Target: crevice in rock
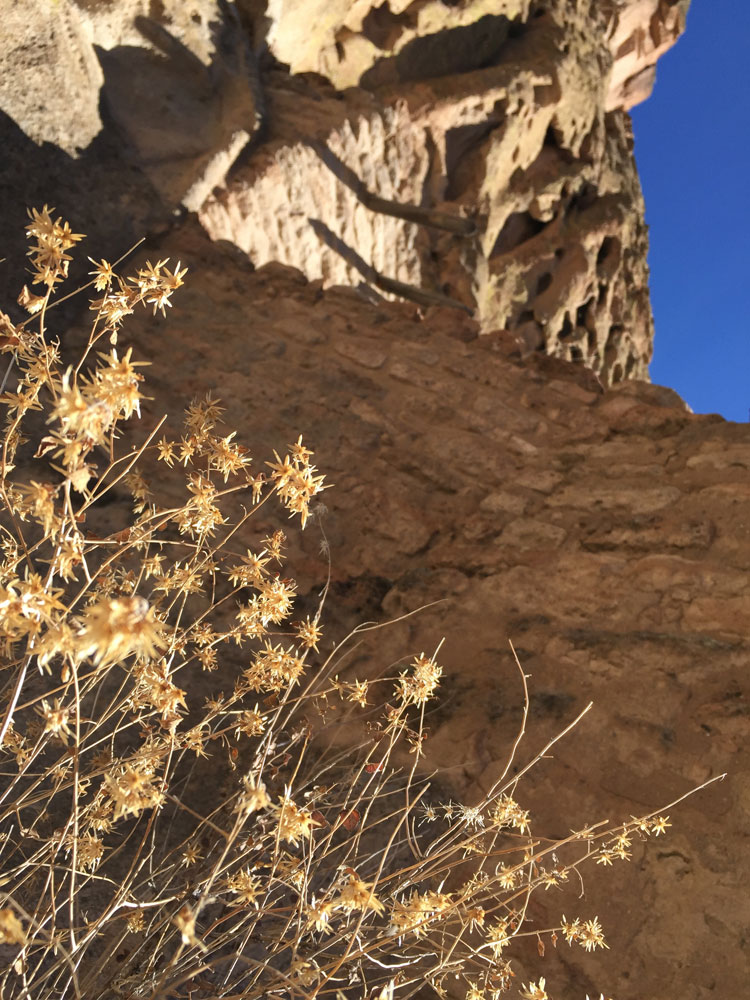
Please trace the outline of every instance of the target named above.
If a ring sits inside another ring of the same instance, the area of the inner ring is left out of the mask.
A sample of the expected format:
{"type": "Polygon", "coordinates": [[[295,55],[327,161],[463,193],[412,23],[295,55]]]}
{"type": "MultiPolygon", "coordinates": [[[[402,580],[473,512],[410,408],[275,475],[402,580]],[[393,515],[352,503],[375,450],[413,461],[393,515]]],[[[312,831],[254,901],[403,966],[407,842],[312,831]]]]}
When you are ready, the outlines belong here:
{"type": "Polygon", "coordinates": [[[381,50],[391,50],[405,29],[414,26],[414,18],[408,9],[400,14],[392,12],[388,0],[377,7],[372,7],[362,22],[362,35],[381,50]]]}
{"type": "Polygon", "coordinates": [[[485,121],[476,124],[464,125],[448,130],[445,134],[445,169],[446,177],[445,200],[458,200],[470,183],[474,172],[474,155],[488,135],[502,124],[502,115],[498,114],[497,118],[489,118],[485,121]]]}
{"type": "Polygon", "coordinates": [[[619,264],[621,252],[621,241],[615,237],[607,236],[603,240],[597,255],[596,263],[597,273],[600,278],[609,279],[614,275],[619,264]]]}
{"type": "Polygon", "coordinates": [[[369,89],[395,82],[409,82],[466,73],[493,65],[499,61],[501,52],[508,39],[522,33],[524,25],[509,20],[505,15],[486,14],[473,23],[443,30],[415,38],[405,44],[395,57],[383,58],[375,62],[360,78],[360,86],[369,89]]]}
{"type": "Polygon", "coordinates": [[[547,224],[535,218],[528,212],[514,212],[509,216],[497,237],[494,245],[489,255],[490,259],[509,253],[532,239],[544,230],[547,224]]]}

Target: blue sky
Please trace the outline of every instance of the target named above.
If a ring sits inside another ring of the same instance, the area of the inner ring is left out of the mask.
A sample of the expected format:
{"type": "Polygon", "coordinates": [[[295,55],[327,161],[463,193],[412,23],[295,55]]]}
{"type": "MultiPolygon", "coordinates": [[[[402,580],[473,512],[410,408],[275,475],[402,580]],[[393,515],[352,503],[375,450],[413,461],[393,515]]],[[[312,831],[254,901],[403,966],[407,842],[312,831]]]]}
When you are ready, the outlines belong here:
{"type": "Polygon", "coordinates": [[[645,199],[650,241],[651,295],[655,321],[654,357],[650,370],[652,381],[675,388],[697,413],[718,412],[730,420],[748,422],[750,407],[750,115],[750,0],[692,0],[685,32],[676,45],[658,61],[656,86],[650,99],[633,109],[635,152],[645,199]]]}

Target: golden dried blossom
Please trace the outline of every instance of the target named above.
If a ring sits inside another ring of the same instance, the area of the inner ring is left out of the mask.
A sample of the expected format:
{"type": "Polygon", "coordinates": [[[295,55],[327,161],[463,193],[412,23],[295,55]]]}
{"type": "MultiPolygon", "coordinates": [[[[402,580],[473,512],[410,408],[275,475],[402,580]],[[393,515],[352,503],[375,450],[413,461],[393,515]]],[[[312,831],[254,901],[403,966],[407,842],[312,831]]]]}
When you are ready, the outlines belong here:
{"type": "Polygon", "coordinates": [[[304,907],[304,915],[306,919],[308,928],[312,928],[318,932],[332,933],[332,929],[329,924],[330,918],[334,911],[334,907],[331,901],[317,900],[313,895],[309,904],[304,907]]]}
{"type": "Polygon", "coordinates": [[[190,867],[202,859],[202,853],[200,849],[197,845],[188,845],[182,855],[180,865],[186,867],[190,867]]]}
{"type": "Polygon", "coordinates": [[[137,933],[143,930],[145,923],[144,911],[139,909],[131,913],[128,917],[126,923],[127,928],[130,933],[137,933]]]}
{"type": "Polygon", "coordinates": [[[439,684],[439,680],[442,675],[442,668],[433,659],[422,653],[412,662],[412,673],[402,672],[396,689],[397,694],[405,704],[423,705],[433,695],[439,684]]]}
{"type": "Polygon", "coordinates": [[[37,635],[44,624],[55,624],[54,615],[65,608],[59,599],[62,592],[45,584],[40,575],[27,571],[25,579],[11,578],[5,586],[0,586],[0,637],[8,642],[13,642],[30,635],[37,635]]]}
{"type": "Polygon", "coordinates": [[[653,820],[652,819],[651,830],[657,837],[661,834],[666,833],[666,829],[672,825],[672,824],[668,822],[669,816],[660,816],[653,820]]]}
{"type": "Polygon", "coordinates": [[[115,276],[112,266],[104,259],[98,263],[93,259],[89,257],[89,261],[94,265],[94,270],[88,273],[94,277],[94,286],[97,291],[102,291],[109,287],[115,276]]]}
{"type": "Polygon", "coordinates": [[[95,872],[104,856],[104,842],[94,834],[88,833],[76,838],[70,837],[67,843],[67,849],[71,851],[73,842],[75,839],[77,866],[84,871],[95,872]]]}
{"type": "Polygon", "coordinates": [[[316,467],[308,464],[313,452],[301,445],[301,435],[295,445],[289,446],[293,456],[286,455],[283,461],[275,450],[276,463],[267,463],[272,470],[271,479],[281,501],[291,512],[290,516],[296,513],[300,514],[302,528],[304,528],[309,514],[309,503],[312,498],[327,487],[323,485],[325,477],[315,475],[316,467]]]}
{"type": "Polygon", "coordinates": [[[598,947],[608,948],[609,947],[604,940],[602,927],[596,916],[591,920],[585,921],[579,928],[577,936],[578,943],[587,951],[591,951],[598,947]]]}
{"type": "Polygon", "coordinates": [[[168,466],[172,466],[176,457],[175,450],[177,446],[176,442],[169,442],[164,435],[157,445],[159,460],[164,461],[168,466]]]}
{"type": "Polygon", "coordinates": [[[235,737],[239,736],[241,732],[250,737],[256,736],[262,734],[265,728],[265,724],[263,716],[256,704],[254,709],[240,712],[237,721],[235,731],[235,737]]]}
{"type": "Polygon", "coordinates": [[[516,802],[510,796],[503,794],[496,802],[491,813],[492,822],[500,827],[511,826],[524,833],[528,830],[530,819],[528,811],[522,810],[516,802]]]}
{"type": "Polygon", "coordinates": [[[32,479],[28,485],[21,484],[17,487],[20,494],[20,498],[16,508],[22,518],[27,514],[31,514],[41,525],[46,537],[54,538],[59,530],[61,523],[60,517],[56,514],[54,503],[59,487],[46,483],[40,483],[32,479]]]}
{"type": "Polygon", "coordinates": [[[264,889],[262,881],[253,875],[251,870],[245,869],[233,875],[226,880],[226,889],[239,897],[237,903],[247,906],[251,906],[257,909],[264,889]]]}
{"type": "Polygon", "coordinates": [[[221,474],[226,483],[230,475],[235,475],[252,462],[245,447],[234,442],[236,431],[231,434],[223,438],[211,440],[208,446],[209,464],[211,468],[221,474]]]}
{"type": "Polygon", "coordinates": [[[142,769],[138,769],[130,766],[125,766],[114,774],[105,774],[105,784],[106,790],[114,805],[113,819],[116,821],[124,816],[137,815],[144,809],[161,806],[164,795],[154,786],[152,776],[142,769]]]}
{"type": "Polygon", "coordinates": [[[44,732],[59,737],[67,746],[67,736],[74,736],[68,724],[70,709],[61,705],[60,699],[55,699],[52,707],[47,700],[43,698],[40,708],[35,709],[44,721],[44,732]]]}
{"type": "Polygon", "coordinates": [[[164,625],[156,619],[154,610],[142,596],[122,598],[105,598],[86,609],[83,626],[76,640],[76,652],[79,658],[91,657],[97,666],[105,666],[122,660],[132,654],[148,659],[153,657],[166,646],[165,636],[166,630],[164,625]]]}
{"type": "Polygon", "coordinates": [[[314,825],[314,820],[311,812],[306,808],[297,806],[291,798],[290,790],[287,788],[283,797],[279,800],[280,804],[277,810],[278,831],[279,839],[284,840],[296,846],[302,838],[310,838],[314,825]]]}
{"type": "Polygon", "coordinates": [[[487,944],[495,959],[499,958],[503,949],[507,947],[510,943],[509,924],[506,920],[501,919],[495,921],[487,928],[486,932],[487,944]]]}
{"type": "Polygon", "coordinates": [[[228,576],[230,582],[239,587],[258,586],[267,576],[266,566],[270,560],[266,555],[266,549],[262,550],[257,554],[248,549],[241,562],[230,569],[228,576]]]}
{"type": "Polygon", "coordinates": [[[260,810],[268,807],[271,803],[264,784],[252,775],[246,775],[243,779],[243,788],[239,798],[237,810],[245,815],[249,815],[260,810]]]}
{"type": "Polygon", "coordinates": [[[452,903],[450,895],[428,891],[422,894],[414,890],[407,902],[395,901],[391,915],[391,928],[393,933],[400,936],[410,932],[419,937],[425,933],[434,919],[451,907],[452,903]]]}
{"type": "Polygon", "coordinates": [[[316,618],[313,622],[308,615],[306,621],[295,623],[295,629],[300,643],[307,648],[311,648],[318,652],[318,643],[322,636],[322,629],[319,625],[316,618]]]}
{"type": "Polygon", "coordinates": [[[527,987],[524,983],[521,988],[520,995],[526,1000],[549,1000],[549,996],[545,989],[546,980],[545,977],[541,977],[538,983],[530,982],[527,987]]]}
{"type": "Polygon", "coordinates": [[[225,519],[217,503],[217,490],[212,481],[202,474],[190,475],[188,482],[188,489],[192,495],[185,504],[175,516],[181,534],[186,534],[194,538],[202,539],[213,535],[217,527],[224,523],[225,519]]]}
{"type": "Polygon", "coordinates": [[[72,247],[84,237],[71,231],[68,223],[59,218],[53,222],[50,213],[54,211],[45,205],[41,213],[35,209],[28,210],[28,214],[32,221],[26,228],[27,238],[35,238],[36,244],[27,252],[32,264],[33,282],[46,284],[49,290],[59,281],[67,276],[69,263],[72,258],[63,251],[72,247]]]}
{"type": "Polygon", "coordinates": [[[356,909],[367,911],[372,911],[378,914],[384,911],[385,907],[375,894],[373,884],[362,881],[354,871],[350,870],[348,874],[348,881],[331,903],[334,907],[348,913],[356,909]]]}
{"type": "Polygon", "coordinates": [[[0,908],[0,944],[15,944],[24,945],[26,942],[26,935],[24,931],[23,926],[13,910],[9,907],[0,908]]]}

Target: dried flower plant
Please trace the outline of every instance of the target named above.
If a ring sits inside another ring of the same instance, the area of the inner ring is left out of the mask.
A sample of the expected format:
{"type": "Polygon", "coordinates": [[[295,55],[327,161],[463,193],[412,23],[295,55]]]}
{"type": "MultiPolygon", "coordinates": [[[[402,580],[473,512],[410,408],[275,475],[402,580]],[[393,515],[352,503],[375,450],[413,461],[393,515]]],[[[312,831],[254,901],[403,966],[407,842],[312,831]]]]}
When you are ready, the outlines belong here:
{"type": "Polygon", "coordinates": [[[66,367],[46,325],[53,292],[66,275],[72,247],[82,238],[46,208],[30,213],[32,283],[43,290],[20,295],[31,317],[17,325],[0,313],[0,349],[11,357],[2,393],[5,421],[0,472],[0,596],[4,709],[0,731],[4,779],[0,802],[0,990],[4,998],[307,998],[336,996],[406,1000],[427,983],[437,995],[496,1000],[510,990],[530,1000],[547,998],[546,978],[513,987],[512,946],[524,936],[593,949],[607,946],[597,916],[561,917],[557,926],[528,930],[526,912],[533,894],[563,883],[590,861],[606,866],[629,858],[633,839],[661,835],[670,823],[662,813],[588,827],[554,843],[531,834],[531,818],[519,802],[520,781],[558,737],[511,777],[527,714],[506,767],[483,800],[470,804],[434,801],[422,769],[425,708],[439,688],[442,670],[435,656],[422,653],[398,675],[363,679],[338,676],[336,655],[319,657],[321,607],[293,623],[296,583],[281,575],[285,535],[278,529],[257,545],[242,543],[249,520],[274,495],[303,528],[324,482],[301,438],[255,474],[248,449],[222,430],[220,401],[209,396],[188,406],[181,435],[166,436],[161,421],[138,446],[122,448],[122,424],[141,412],[141,364],[116,348],[122,321],[142,304],[164,312],[187,270],[159,259],[122,278],[106,260],[93,266],[92,330],[77,362],[66,367]],[[104,497],[125,491],[133,500],[131,522],[101,539],[86,529],[104,497]],[[178,506],[161,506],[143,471],[150,462],[181,478],[184,500],[178,506]],[[323,739],[318,719],[329,725],[360,718],[362,743],[341,753],[323,739]],[[233,689],[197,703],[195,688],[221,666],[233,689]]]}

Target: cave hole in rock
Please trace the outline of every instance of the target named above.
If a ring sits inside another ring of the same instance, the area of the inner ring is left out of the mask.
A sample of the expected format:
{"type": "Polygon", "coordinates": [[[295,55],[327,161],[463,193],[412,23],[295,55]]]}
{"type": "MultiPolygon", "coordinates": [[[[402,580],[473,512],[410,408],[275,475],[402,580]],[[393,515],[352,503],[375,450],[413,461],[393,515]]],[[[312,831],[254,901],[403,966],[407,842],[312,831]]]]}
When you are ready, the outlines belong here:
{"type": "Polygon", "coordinates": [[[576,309],[576,325],[585,329],[590,332],[595,329],[593,315],[594,299],[592,296],[576,309]]]}
{"type": "Polygon", "coordinates": [[[609,276],[613,274],[620,260],[621,248],[620,240],[616,237],[606,236],[603,240],[599,249],[596,260],[597,273],[609,276]]]}
{"type": "Polygon", "coordinates": [[[489,257],[493,258],[508,253],[536,236],[545,228],[547,224],[535,218],[528,212],[514,212],[509,216],[497,237],[489,257]]]}
{"type": "Polygon", "coordinates": [[[550,272],[546,272],[540,276],[537,282],[535,294],[540,295],[544,293],[551,285],[553,280],[553,276],[550,272]]]}
{"type": "Polygon", "coordinates": [[[570,358],[571,362],[577,362],[584,363],[585,359],[582,350],[577,346],[571,346],[570,351],[570,358]]]}
{"type": "MultiPolygon", "coordinates": [[[[466,186],[461,175],[464,171],[460,169],[465,158],[480,146],[488,135],[502,123],[504,115],[499,111],[497,117],[489,118],[483,122],[458,127],[448,130],[445,134],[445,165],[446,177],[445,200],[453,200],[458,198],[466,186]]],[[[470,165],[466,162],[466,172],[470,171],[470,165]]]]}
{"type": "Polygon", "coordinates": [[[559,340],[564,340],[570,337],[573,332],[573,326],[569,316],[566,312],[559,335],[559,340]]]}
{"type": "Polygon", "coordinates": [[[536,318],[533,310],[524,310],[520,314],[516,322],[512,324],[514,331],[521,339],[525,350],[534,351],[545,349],[545,333],[542,325],[536,318]]]}
{"type": "Polygon", "coordinates": [[[570,199],[567,207],[566,214],[570,214],[582,212],[591,207],[598,200],[598,191],[595,185],[587,181],[570,199]]]}
{"type": "Polygon", "coordinates": [[[613,384],[617,384],[623,380],[623,367],[621,363],[617,362],[614,366],[612,370],[612,380],[613,384]]]}
{"type": "MultiPolygon", "coordinates": [[[[415,81],[466,73],[494,65],[500,61],[503,48],[511,35],[513,24],[504,14],[485,14],[475,22],[416,37],[405,43],[395,57],[386,56],[378,60],[361,76],[360,85],[368,89],[386,83],[415,81]]],[[[386,3],[377,11],[387,10],[371,20],[369,29],[374,38],[387,42],[398,26],[395,18],[400,19],[398,23],[403,27],[408,14],[392,15],[386,3]]]]}
{"type": "MultiPolygon", "coordinates": [[[[546,131],[540,155],[544,154],[548,159],[554,155],[553,163],[560,169],[560,165],[570,166],[576,164],[576,158],[564,142],[561,133],[552,120],[546,131]]],[[[542,88],[535,88],[534,94],[537,99],[537,103],[541,106],[558,101],[560,96],[559,87],[548,87],[542,88]]],[[[568,186],[567,181],[562,190],[562,196],[568,195],[568,186]]]]}
{"type": "Polygon", "coordinates": [[[404,30],[410,27],[415,27],[414,20],[408,11],[398,14],[392,12],[388,0],[378,7],[372,7],[362,22],[362,35],[381,50],[391,50],[404,30]]]}

